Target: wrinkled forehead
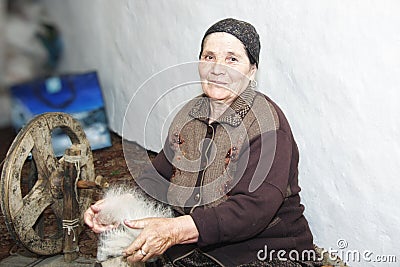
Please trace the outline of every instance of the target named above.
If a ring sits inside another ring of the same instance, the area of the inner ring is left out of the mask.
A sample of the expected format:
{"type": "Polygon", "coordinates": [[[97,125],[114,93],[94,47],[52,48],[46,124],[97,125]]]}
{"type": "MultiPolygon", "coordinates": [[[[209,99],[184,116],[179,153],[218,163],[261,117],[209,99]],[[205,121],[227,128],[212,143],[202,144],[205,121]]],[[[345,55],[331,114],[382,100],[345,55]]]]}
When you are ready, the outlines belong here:
{"type": "Polygon", "coordinates": [[[246,49],[244,44],[237,38],[233,35],[228,33],[222,32],[216,32],[210,34],[206,36],[203,42],[203,46],[202,49],[203,51],[212,52],[222,51],[240,54],[244,54],[246,53],[246,49]]]}

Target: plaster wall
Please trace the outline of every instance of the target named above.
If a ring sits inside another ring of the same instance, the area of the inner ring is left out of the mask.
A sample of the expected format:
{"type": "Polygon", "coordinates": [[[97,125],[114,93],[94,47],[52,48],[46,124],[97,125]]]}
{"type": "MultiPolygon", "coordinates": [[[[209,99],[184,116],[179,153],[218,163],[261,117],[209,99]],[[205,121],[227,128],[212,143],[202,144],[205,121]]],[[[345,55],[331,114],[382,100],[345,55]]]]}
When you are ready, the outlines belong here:
{"type": "Polygon", "coordinates": [[[165,0],[160,1],[128,0],[108,1],[104,0],[68,1],[43,0],[48,11],[61,26],[65,43],[65,54],[61,67],[62,71],[98,70],[103,88],[111,129],[129,139],[157,152],[161,147],[165,119],[177,106],[173,99],[181,101],[199,93],[195,90],[184,89],[157,107],[157,116],[147,118],[143,108],[151,106],[170,85],[172,75],[156,74],[166,68],[197,59],[202,36],[210,25],[221,18],[233,17],[251,22],[260,34],[262,46],[259,69],[257,78],[260,90],[267,94],[281,106],[290,122],[300,150],[300,182],[303,189],[301,193],[316,244],[344,253],[355,250],[361,252],[361,259],[347,262],[352,266],[397,266],[396,264],[372,262],[380,255],[396,255],[399,263],[400,233],[398,226],[400,222],[399,166],[400,156],[400,91],[398,87],[400,81],[400,2],[396,0],[330,1],[303,0],[299,1],[243,0],[201,1],[165,0]],[[125,113],[132,97],[138,90],[142,93],[136,105],[131,106],[126,118],[125,113]],[[148,78],[152,83],[143,91],[140,87],[148,78]],[[362,256],[367,251],[372,252],[370,262],[362,256]],[[347,244],[346,248],[340,249],[341,244],[347,244]]]}

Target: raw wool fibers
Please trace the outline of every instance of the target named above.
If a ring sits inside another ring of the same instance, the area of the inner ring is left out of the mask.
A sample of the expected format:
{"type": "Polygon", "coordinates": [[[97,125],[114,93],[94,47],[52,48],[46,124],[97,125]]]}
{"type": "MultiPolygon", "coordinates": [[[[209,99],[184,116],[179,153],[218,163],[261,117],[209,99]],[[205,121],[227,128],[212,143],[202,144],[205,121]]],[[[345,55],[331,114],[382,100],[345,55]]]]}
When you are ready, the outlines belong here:
{"type": "Polygon", "coordinates": [[[122,253],[136,238],[140,233],[141,230],[137,229],[131,229],[124,224],[124,220],[133,220],[154,217],[173,217],[173,211],[168,207],[163,205],[148,197],[141,190],[128,188],[124,186],[115,186],[107,190],[104,197],[104,201],[102,204],[102,208],[98,215],[98,219],[104,224],[112,224],[118,226],[99,235],[99,242],[97,254],[97,260],[106,263],[109,258],[113,263],[115,267],[115,260],[120,260],[120,267],[127,263],[122,258],[122,253]],[[110,259],[118,257],[120,259],[110,259]]]}

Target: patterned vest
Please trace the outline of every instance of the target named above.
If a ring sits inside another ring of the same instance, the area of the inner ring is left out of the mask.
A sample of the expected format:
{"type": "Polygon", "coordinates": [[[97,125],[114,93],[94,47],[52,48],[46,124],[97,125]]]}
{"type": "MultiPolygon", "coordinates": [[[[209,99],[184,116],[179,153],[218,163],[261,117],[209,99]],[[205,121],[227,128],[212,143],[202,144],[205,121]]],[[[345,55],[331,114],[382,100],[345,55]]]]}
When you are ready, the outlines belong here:
{"type": "Polygon", "coordinates": [[[169,203],[174,206],[176,211],[182,214],[188,213],[198,206],[213,207],[225,201],[229,196],[229,192],[239,180],[246,168],[238,169],[237,163],[239,158],[246,160],[249,156],[249,141],[264,132],[275,131],[279,126],[277,114],[273,107],[262,94],[258,93],[251,88],[247,88],[230,106],[214,124],[208,126],[209,106],[209,99],[203,95],[197,97],[184,106],[175,117],[170,127],[168,137],[168,143],[174,153],[169,159],[174,167],[170,185],[167,196],[169,203]]]}

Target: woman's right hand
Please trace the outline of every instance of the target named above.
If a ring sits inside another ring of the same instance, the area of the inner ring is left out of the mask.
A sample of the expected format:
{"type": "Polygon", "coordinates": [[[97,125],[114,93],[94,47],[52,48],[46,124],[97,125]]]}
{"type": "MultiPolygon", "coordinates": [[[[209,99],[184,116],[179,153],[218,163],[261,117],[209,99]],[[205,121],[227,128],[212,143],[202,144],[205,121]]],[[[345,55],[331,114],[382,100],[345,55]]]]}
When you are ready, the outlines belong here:
{"type": "Polygon", "coordinates": [[[92,205],[85,211],[84,216],[84,220],[88,227],[92,229],[92,231],[96,233],[100,233],[106,231],[106,230],[110,230],[116,227],[115,225],[111,224],[106,225],[102,223],[99,219],[99,214],[104,204],[104,200],[99,200],[94,204],[92,205]]]}

